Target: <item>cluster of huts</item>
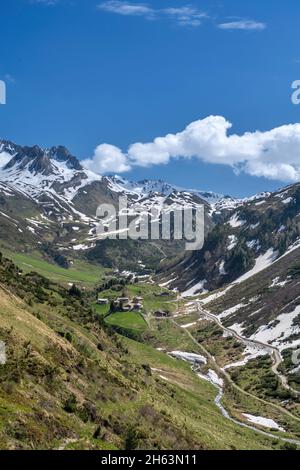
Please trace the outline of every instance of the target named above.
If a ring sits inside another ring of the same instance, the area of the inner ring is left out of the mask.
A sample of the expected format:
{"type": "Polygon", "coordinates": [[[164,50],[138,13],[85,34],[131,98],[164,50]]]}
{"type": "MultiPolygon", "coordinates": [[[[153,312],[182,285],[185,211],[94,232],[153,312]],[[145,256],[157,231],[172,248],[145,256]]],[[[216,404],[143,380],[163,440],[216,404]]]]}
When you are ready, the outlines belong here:
{"type": "MultiPolygon", "coordinates": [[[[124,312],[128,312],[132,311],[139,312],[143,309],[144,305],[143,304],[143,297],[138,297],[138,296],[131,299],[128,297],[120,297],[113,301],[114,308],[119,311],[124,312]]],[[[110,302],[109,301],[108,299],[103,299],[99,298],[97,302],[98,305],[106,305],[110,302]]]]}

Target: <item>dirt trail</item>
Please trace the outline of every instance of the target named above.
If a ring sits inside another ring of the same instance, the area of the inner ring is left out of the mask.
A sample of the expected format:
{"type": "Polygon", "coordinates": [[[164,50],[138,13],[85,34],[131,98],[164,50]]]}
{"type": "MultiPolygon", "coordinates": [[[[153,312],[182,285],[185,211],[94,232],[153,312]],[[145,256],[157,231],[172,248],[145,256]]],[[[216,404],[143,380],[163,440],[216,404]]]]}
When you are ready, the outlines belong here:
{"type": "Polygon", "coordinates": [[[218,317],[210,312],[203,309],[199,302],[194,302],[200,315],[204,316],[212,320],[225,332],[236,338],[236,339],[244,344],[244,345],[261,349],[266,351],[266,353],[270,354],[273,360],[272,370],[276,376],[277,375],[281,382],[282,386],[296,397],[300,396],[300,392],[292,388],[288,383],[287,377],[282,374],[278,371],[279,366],[283,361],[281,354],[278,348],[261,342],[256,340],[252,340],[248,338],[242,336],[234,330],[230,328],[224,326],[218,317]]]}
{"type": "Polygon", "coordinates": [[[203,345],[198,342],[188,329],[185,329],[178,323],[172,318],[166,319],[161,318],[160,320],[163,321],[169,320],[175,325],[183,330],[190,338],[197,347],[201,349],[206,356],[210,360],[217,372],[227,380],[231,385],[235,389],[241,393],[265,405],[272,407],[277,410],[295,420],[300,422],[300,417],[296,416],[281,406],[275,403],[269,402],[263,399],[256,396],[251,393],[244,390],[240,387],[232,380],[231,376],[218,365],[213,355],[209,353],[203,345]]]}
{"type": "MultiPolygon", "coordinates": [[[[216,384],[207,377],[203,376],[196,367],[192,366],[193,371],[201,378],[208,381],[218,389],[218,393],[215,399],[215,403],[224,417],[237,425],[244,428],[250,429],[262,435],[280,440],[284,442],[295,444],[300,447],[300,441],[290,438],[285,438],[260,429],[253,425],[242,422],[232,417],[222,404],[222,400],[224,393],[224,387],[216,384]]],[[[213,367],[230,382],[233,387],[242,393],[266,405],[271,406],[297,421],[300,421],[300,419],[278,405],[270,403],[247,392],[242,389],[233,382],[229,374],[218,366],[214,358],[194,337],[187,329],[185,329],[172,318],[167,319],[161,317],[161,321],[171,320],[173,324],[185,331],[185,332],[191,339],[203,352],[209,359],[213,363],[213,367]]],[[[166,378],[160,375],[163,380],[167,380],[166,378]]]]}

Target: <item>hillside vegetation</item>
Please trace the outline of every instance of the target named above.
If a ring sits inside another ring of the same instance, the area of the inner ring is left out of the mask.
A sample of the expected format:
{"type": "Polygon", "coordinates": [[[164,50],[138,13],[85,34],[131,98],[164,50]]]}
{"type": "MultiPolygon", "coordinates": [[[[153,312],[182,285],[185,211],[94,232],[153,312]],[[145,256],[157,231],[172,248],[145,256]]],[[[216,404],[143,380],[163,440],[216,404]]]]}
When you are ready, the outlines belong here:
{"type": "Polygon", "coordinates": [[[128,449],[132,448],[155,449],[229,449],[233,448],[250,449],[278,448],[279,442],[246,429],[242,429],[224,418],[213,402],[217,392],[212,385],[199,379],[191,370],[189,364],[172,358],[149,345],[117,335],[91,305],[90,294],[84,294],[78,289],[68,290],[36,273],[23,273],[10,261],[0,256],[0,339],[6,343],[7,364],[0,366],[0,449],[53,449],[57,448],[100,449],[128,449]],[[168,380],[152,373],[153,368],[162,369],[168,380]]]}

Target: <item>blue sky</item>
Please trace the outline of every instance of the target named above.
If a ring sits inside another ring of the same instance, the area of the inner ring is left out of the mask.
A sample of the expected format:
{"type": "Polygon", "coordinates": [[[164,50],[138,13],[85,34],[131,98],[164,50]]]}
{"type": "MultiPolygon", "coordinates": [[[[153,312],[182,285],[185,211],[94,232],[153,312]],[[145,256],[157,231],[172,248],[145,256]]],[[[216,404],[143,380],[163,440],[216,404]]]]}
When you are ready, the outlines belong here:
{"type": "MultiPolygon", "coordinates": [[[[297,151],[298,127],[293,135],[291,168],[285,168],[286,151],[290,153],[291,144],[285,146],[286,130],[280,133],[281,161],[274,152],[278,137],[272,135],[272,154],[267,168],[261,166],[261,156],[255,147],[253,161],[245,165],[240,154],[233,159],[227,154],[231,152],[231,143],[226,142],[224,165],[215,156],[224,150],[208,148],[209,157],[202,158],[203,142],[198,143],[199,156],[194,158],[189,154],[189,140],[185,142],[184,159],[169,149],[167,158],[156,158],[161,149],[153,146],[154,158],[144,157],[145,146],[140,148],[141,156],[127,150],[131,144],[151,142],[157,137],[181,132],[191,123],[213,115],[222,116],[233,125],[228,134],[242,134],[259,130],[264,132],[286,124],[300,122],[300,107],[291,104],[291,83],[300,77],[299,21],[300,17],[300,2],[275,0],[270,1],[252,0],[194,1],[164,0],[105,2],[98,0],[1,0],[0,58],[0,78],[7,83],[7,105],[0,107],[0,136],[22,144],[47,146],[64,144],[78,157],[89,162],[94,170],[103,156],[103,148],[94,153],[95,148],[104,143],[113,145],[131,162],[124,167],[131,169],[122,176],[133,178],[161,178],[183,186],[209,189],[236,196],[248,195],[258,191],[274,189],[298,178],[297,151]]],[[[110,149],[105,149],[104,158],[114,157],[110,149]]]]}

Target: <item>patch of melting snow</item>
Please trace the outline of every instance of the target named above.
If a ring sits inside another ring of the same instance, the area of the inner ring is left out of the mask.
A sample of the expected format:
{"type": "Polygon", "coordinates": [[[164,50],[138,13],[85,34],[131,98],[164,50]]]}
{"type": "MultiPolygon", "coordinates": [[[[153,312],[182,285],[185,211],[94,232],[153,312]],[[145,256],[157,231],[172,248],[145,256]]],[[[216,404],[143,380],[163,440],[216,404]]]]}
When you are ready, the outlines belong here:
{"type": "Polygon", "coordinates": [[[162,375],[159,375],[159,377],[163,380],[168,381],[166,382],[170,382],[170,379],[162,375]]]}
{"type": "Polygon", "coordinates": [[[264,200],[261,201],[257,202],[256,201],[255,205],[258,206],[265,204],[267,202],[264,200]]]}
{"type": "Polygon", "coordinates": [[[195,322],[189,323],[185,325],[180,326],[185,329],[187,329],[193,326],[197,325],[197,321],[195,322]]]}
{"type": "Polygon", "coordinates": [[[246,224],[246,221],[244,220],[240,220],[238,215],[236,212],[231,218],[228,223],[229,223],[231,227],[236,228],[240,227],[246,224]]]}
{"type": "Polygon", "coordinates": [[[291,197],[285,199],[281,202],[286,205],[287,205],[291,203],[291,202],[295,200],[291,197]]]}
{"type": "Polygon", "coordinates": [[[281,225],[278,230],[279,233],[284,232],[286,230],[286,226],[285,225],[281,225]]]}
{"type": "Polygon", "coordinates": [[[289,282],[289,278],[288,277],[285,281],[281,281],[280,283],[280,277],[276,277],[276,278],[272,280],[272,285],[271,283],[270,288],[277,287],[283,287],[289,282]]]}
{"type": "Polygon", "coordinates": [[[200,363],[203,364],[207,364],[207,360],[204,356],[192,353],[185,352],[179,351],[173,351],[169,353],[169,355],[178,359],[184,360],[188,362],[190,362],[194,364],[200,363]]]}
{"type": "Polygon", "coordinates": [[[205,279],[199,282],[191,288],[181,294],[181,295],[183,298],[187,297],[191,297],[198,294],[196,294],[199,290],[205,291],[204,286],[207,282],[205,279]]]}
{"type": "Polygon", "coordinates": [[[223,370],[225,371],[230,369],[233,368],[237,368],[245,366],[250,359],[249,358],[245,358],[245,359],[238,361],[234,363],[229,364],[225,366],[224,366],[223,370]]]}
{"type": "Polygon", "coordinates": [[[173,282],[177,280],[177,277],[176,277],[174,278],[173,278],[166,282],[159,284],[160,287],[167,287],[173,282]]]}
{"type": "Polygon", "coordinates": [[[232,285],[230,285],[225,289],[221,291],[214,293],[210,295],[205,298],[201,299],[200,297],[200,303],[204,305],[209,303],[223,296],[227,293],[227,291],[231,289],[232,285]]]}
{"type": "Polygon", "coordinates": [[[230,251],[235,248],[235,247],[237,244],[238,240],[236,236],[234,235],[229,235],[228,237],[229,245],[227,246],[227,250],[230,251]]]}
{"type": "Polygon", "coordinates": [[[286,432],[283,428],[278,425],[274,420],[265,418],[259,416],[255,416],[248,414],[243,413],[243,415],[248,421],[266,428],[275,429],[279,431],[286,432]]]}
{"type": "Polygon", "coordinates": [[[227,274],[225,270],[225,260],[222,260],[219,266],[219,273],[222,277],[223,276],[227,274]]]}
{"type": "Polygon", "coordinates": [[[207,374],[208,378],[210,379],[211,383],[220,387],[223,387],[224,383],[223,379],[219,377],[215,371],[211,369],[210,368],[207,374]]]}
{"type": "Polygon", "coordinates": [[[246,243],[248,248],[251,249],[256,249],[256,251],[259,251],[261,247],[260,242],[259,244],[259,240],[251,240],[246,243]]]}
{"type": "Polygon", "coordinates": [[[90,249],[95,247],[96,245],[94,244],[90,245],[78,244],[73,246],[73,250],[77,251],[81,251],[82,249],[82,251],[90,249]]]}
{"type": "Polygon", "coordinates": [[[295,325],[294,326],[294,321],[300,314],[300,306],[298,304],[292,312],[288,313],[284,313],[280,315],[276,318],[276,322],[272,322],[267,325],[261,326],[254,335],[249,338],[264,343],[268,343],[282,351],[292,346],[289,342],[290,336],[300,333],[300,327],[295,325]]]}
{"type": "Polygon", "coordinates": [[[246,304],[240,303],[224,311],[219,315],[218,316],[219,319],[227,318],[229,316],[235,313],[241,309],[246,307],[250,304],[246,304]]]}
{"type": "Polygon", "coordinates": [[[281,199],[287,194],[288,194],[289,191],[288,190],[284,190],[284,191],[279,193],[275,195],[276,198],[280,198],[281,199]]]}
{"type": "Polygon", "coordinates": [[[243,354],[244,358],[237,362],[226,365],[223,369],[225,371],[232,368],[236,368],[245,366],[251,360],[255,359],[260,356],[264,356],[269,353],[269,352],[260,348],[260,349],[249,347],[248,346],[243,354]]]}
{"type": "Polygon", "coordinates": [[[256,259],[254,267],[239,278],[238,279],[234,281],[233,285],[241,283],[246,280],[267,268],[272,265],[272,264],[278,256],[278,252],[276,250],[275,252],[273,248],[268,250],[265,254],[261,255],[256,259]]]}
{"type": "Polygon", "coordinates": [[[292,244],[291,244],[284,254],[276,260],[277,262],[279,261],[286,256],[292,252],[300,248],[300,238],[299,238],[292,244]]]}
{"type": "Polygon", "coordinates": [[[243,334],[243,330],[244,332],[245,327],[243,327],[243,324],[242,324],[237,323],[233,324],[230,328],[235,331],[238,335],[242,336],[243,334]]]}

